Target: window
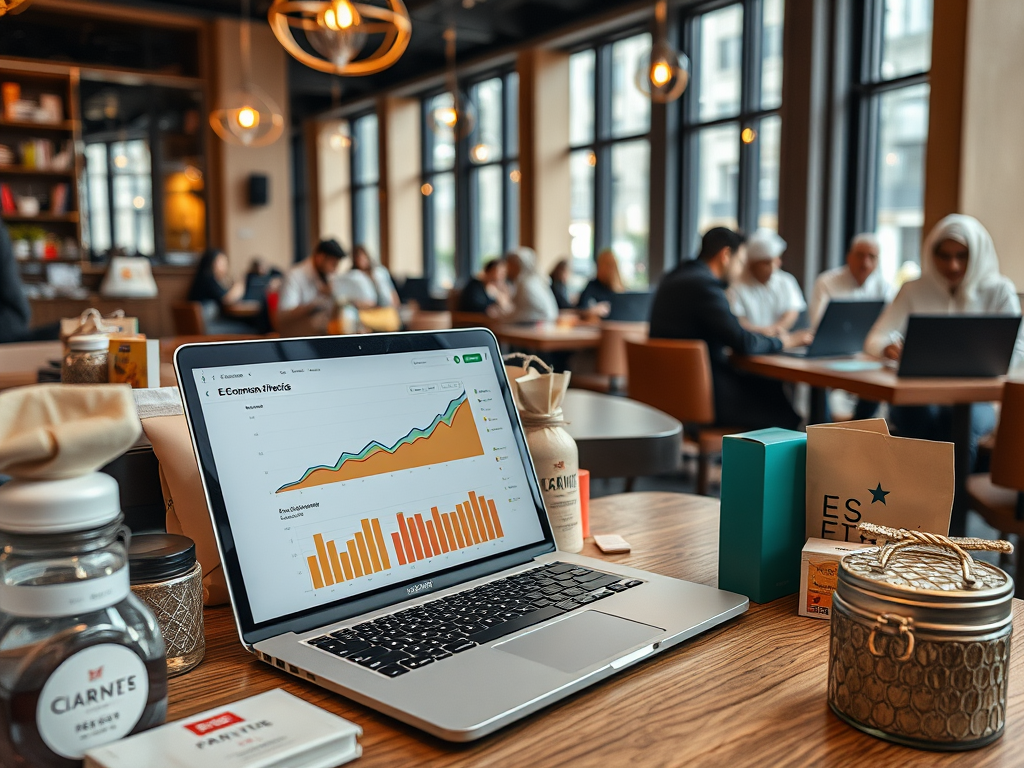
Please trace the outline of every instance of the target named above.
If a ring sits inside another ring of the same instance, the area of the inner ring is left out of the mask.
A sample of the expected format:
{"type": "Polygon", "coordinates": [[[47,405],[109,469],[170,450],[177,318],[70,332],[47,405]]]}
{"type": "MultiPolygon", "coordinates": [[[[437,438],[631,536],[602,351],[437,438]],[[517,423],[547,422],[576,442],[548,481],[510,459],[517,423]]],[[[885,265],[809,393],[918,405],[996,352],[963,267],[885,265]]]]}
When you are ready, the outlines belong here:
{"type": "Polygon", "coordinates": [[[713,226],[722,226],[749,231],[762,227],[777,230],[780,140],[781,136],[782,31],[784,0],[746,0],[694,14],[684,21],[684,40],[691,59],[691,84],[684,95],[683,106],[682,240],[684,253],[693,253],[702,233],[713,226]]]}
{"type": "Polygon", "coordinates": [[[650,99],[636,87],[637,66],[651,47],[651,36],[645,33],[601,44],[572,54],[569,66],[570,88],[571,264],[576,284],[592,274],[596,252],[610,247],[616,254],[624,283],[630,288],[644,288],[649,284],[650,180],[650,99]]]}
{"type": "Polygon", "coordinates": [[[380,258],[379,185],[378,142],[378,120],[376,114],[369,114],[351,120],[351,164],[352,238],[352,246],[363,245],[375,260],[380,258]]]}
{"type": "Polygon", "coordinates": [[[94,254],[105,253],[114,247],[127,254],[153,256],[155,251],[152,199],[152,181],[149,146],[145,140],[136,139],[104,143],[86,144],[86,172],[88,195],[88,246],[94,254]]]}
{"type": "Polygon", "coordinates": [[[468,96],[475,107],[477,120],[468,142],[467,162],[463,164],[467,194],[469,230],[468,239],[470,257],[469,272],[476,273],[483,263],[518,246],[519,188],[520,175],[518,163],[518,74],[514,72],[480,81],[470,86],[468,96]]]}
{"type": "Polygon", "coordinates": [[[856,153],[851,173],[855,186],[855,231],[876,231],[881,245],[880,267],[887,279],[893,280],[899,271],[913,271],[919,263],[923,220],[924,174],[929,105],[929,74],[931,59],[932,0],[872,0],[865,3],[860,44],[857,48],[860,61],[854,86],[856,153]]]}
{"type": "Polygon", "coordinates": [[[453,99],[448,92],[423,99],[423,173],[421,189],[424,201],[424,215],[423,226],[425,269],[432,286],[449,289],[454,286],[456,278],[456,217],[455,174],[456,156],[455,135],[453,130],[434,129],[431,117],[435,110],[453,108],[453,99]]]}

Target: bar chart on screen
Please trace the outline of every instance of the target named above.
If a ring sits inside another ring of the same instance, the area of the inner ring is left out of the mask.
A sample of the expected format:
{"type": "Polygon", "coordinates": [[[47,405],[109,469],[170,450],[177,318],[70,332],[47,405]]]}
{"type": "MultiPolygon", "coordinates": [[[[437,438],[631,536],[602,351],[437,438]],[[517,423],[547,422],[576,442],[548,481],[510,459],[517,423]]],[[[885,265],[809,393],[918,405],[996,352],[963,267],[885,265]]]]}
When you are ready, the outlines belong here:
{"type": "Polygon", "coordinates": [[[503,538],[504,534],[495,502],[470,491],[467,499],[450,512],[441,512],[438,507],[432,507],[426,521],[420,512],[406,518],[405,513],[397,513],[396,520],[399,530],[391,534],[397,559],[401,566],[435,556],[468,548],[489,541],[503,538]]]}
{"type": "Polygon", "coordinates": [[[360,530],[340,545],[336,540],[325,540],[322,533],[317,533],[312,536],[315,553],[307,556],[306,561],[314,589],[319,589],[391,569],[392,565],[378,518],[360,520],[360,530]]]}

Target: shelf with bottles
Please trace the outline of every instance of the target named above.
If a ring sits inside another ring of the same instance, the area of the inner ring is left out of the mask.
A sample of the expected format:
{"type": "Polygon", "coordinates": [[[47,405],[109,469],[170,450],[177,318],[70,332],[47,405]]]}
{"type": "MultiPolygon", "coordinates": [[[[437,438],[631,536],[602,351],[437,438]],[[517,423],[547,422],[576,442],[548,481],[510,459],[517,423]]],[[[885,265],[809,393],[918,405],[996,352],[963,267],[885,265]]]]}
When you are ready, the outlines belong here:
{"type": "Polygon", "coordinates": [[[33,223],[8,223],[8,230],[15,259],[20,262],[34,262],[55,260],[76,261],[81,260],[81,250],[76,236],[66,233],[61,233],[33,223]]]}

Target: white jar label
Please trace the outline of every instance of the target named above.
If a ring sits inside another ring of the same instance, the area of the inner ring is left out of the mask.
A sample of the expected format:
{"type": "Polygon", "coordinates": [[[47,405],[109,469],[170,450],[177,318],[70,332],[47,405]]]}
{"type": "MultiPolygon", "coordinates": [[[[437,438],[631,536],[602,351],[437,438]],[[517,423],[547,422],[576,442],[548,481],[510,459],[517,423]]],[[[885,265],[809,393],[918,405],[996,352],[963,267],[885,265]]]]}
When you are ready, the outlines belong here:
{"type": "Polygon", "coordinates": [[[130,591],[129,567],[125,566],[112,574],[98,578],[72,582],[38,585],[9,585],[0,580],[0,610],[16,616],[47,618],[80,615],[111,606],[125,599],[130,591]]]}
{"type": "Polygon", "coordinates": [[[87,750],[113,742],[129,734],[142,716],[148,699],[149,685],[147,670],[141,657],[129,648],[114,644],[101,644],[87,648],[65,660],[50,676],[42,687],[36,710],[37,727],[44,743],[56,754],[72,760],[81,760],[87,750]]]}

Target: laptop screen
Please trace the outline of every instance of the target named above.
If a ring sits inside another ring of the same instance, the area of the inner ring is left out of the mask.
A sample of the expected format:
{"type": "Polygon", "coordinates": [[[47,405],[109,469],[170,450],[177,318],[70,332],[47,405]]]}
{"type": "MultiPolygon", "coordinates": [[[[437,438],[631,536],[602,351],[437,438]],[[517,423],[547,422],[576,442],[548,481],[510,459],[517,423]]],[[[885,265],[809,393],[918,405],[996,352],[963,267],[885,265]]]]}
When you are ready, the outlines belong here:
{"type": "Polygon", "coordinates": [[[198,368],[192,373],[253,621],[260,623],[428,577],[435,573],[546,540],[488,346],[198,368]]]}

